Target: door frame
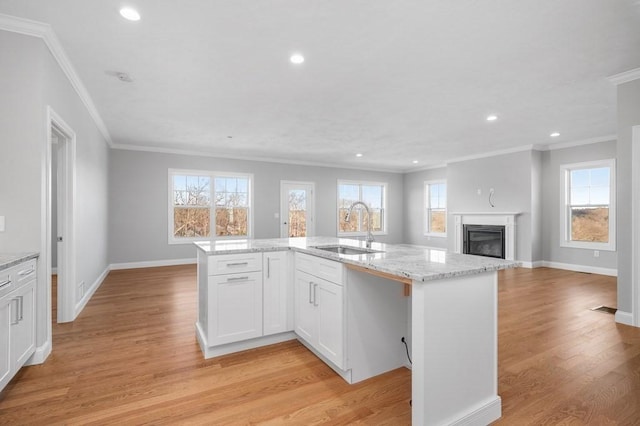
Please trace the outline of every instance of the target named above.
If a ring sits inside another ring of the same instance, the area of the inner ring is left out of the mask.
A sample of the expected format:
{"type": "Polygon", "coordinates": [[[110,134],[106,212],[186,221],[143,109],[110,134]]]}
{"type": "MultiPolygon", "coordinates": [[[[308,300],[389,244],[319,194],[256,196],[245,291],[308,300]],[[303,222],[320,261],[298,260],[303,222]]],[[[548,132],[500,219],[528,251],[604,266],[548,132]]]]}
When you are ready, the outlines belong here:
{"type": "Polygon", "coordinates": [[[53,129],[65,138],[58,141],[58,150],[61,150],[60,161],[57,166],[59,171],[58,176],[62,178],[58,183],[57,188],[61,193],[58,205],[58,222],[62,224],[64,244],[60,244],[58,248],[58,272],[57,322],[69,322],[74,320],[76,315],[76,293],[75,289],[76,265],[75,228],[74,224],[76,191],[76,135],[72,128],[48,105],[47,110],[46,167],[46,195],[45,241],[42,251],[46,270],[47,288],[47,298],[49,325],[51,321],[51,256],[52,228],[51,224],[52,212],[52,196],[57,195],[52,193],[51,177],[52,169],[52,161],[53,129]]]}
{"type": "MultiPolygon", "coordinates": [[[[285,186],[291,186],[310,187],[311,195],[311,204],[310,214],[310,218],[307,224],[307,236],[315,236],[316,227],[315,224],[316,211],[315,204],[315,195],[316,191],[315,186],[315,182],[305,181],[300,181],[280,180],[280,219],[279,226],[280,230],[279,233],[281,238],[288,238],[288,232],[284,232],[285,228],[284,218],[288,216],[288,209],[285,209],[285,186]]],[[[309,206],[308,202],[307,206],[309,206]]]]}
{"type": "MultiPolygon", "coordinates": [[[[640,170],[636,167],[632,167],[632,183],[631,187],[632,197],[632,217],[631,221],[632,235],[632,250],[631,259],[637,259],[640,254],[640,170]]],[[[640,328],[640,262],[632,262],[631,266],[632,268],[631,274],[632,284],[632,295],[633,325],[640,328]]],[[[631,142],[632,154],[632,164],[640,164],[640,125],[632,126],[632,138],[631,142]]]]}

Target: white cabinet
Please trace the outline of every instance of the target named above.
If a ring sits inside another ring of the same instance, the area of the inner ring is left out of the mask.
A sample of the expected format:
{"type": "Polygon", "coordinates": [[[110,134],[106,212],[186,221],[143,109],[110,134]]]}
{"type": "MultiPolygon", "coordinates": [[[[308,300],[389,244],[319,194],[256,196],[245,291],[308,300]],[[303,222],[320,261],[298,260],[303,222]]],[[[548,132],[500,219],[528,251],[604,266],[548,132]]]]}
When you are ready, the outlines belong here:
{"type": "Polygon", "coordinates": [[[267,252],[263,254],[263,333],[265,336],[292,330],[292,319],[290,314],[292,302],[292,293],[289,288],[290,288],[289,251],[279,251],[277,252],[267,252]]]}
{"type": "Polygon", "coordinates": [[[342,267],[340,263],[297,253],[296,258],[295,285],[296,299],[295,314],[295,330],[299,337],[303,339],[316,350],[339,368],[345,369],[345,308],[343,292],[342,267]],[[324,278],[331,278],[337,282],[331,282],[324,278]]]}
{"type": "Polygon", "coordinates": [[[240,341],[262,336],[263,293],[262,288],[262,253],[251,254],[211,256],[208,262],[210,268],[207,281],[208,291],[208,313],[207,338],[209,345],[218,345],[240,341]]]}
{"type": "Polygon", "coordinates": [[[209,255],[198,251],[198,291],[199,295],[197,331],[200,344],[206,358],[235,351],[286,340],[285,334],[289,332],[289,339],[293,337],[293,293],[290,280],[291,272],[288,251],[257,253],[244,253],[225,255],[209,255]]]}
{"type": "Polygon", "coordinates": [[[35,350],[35,308],[36,259],[32,259],[22,263],[16,266],[0,271],[0,390],[4,387],[31,356],[35,350]]]}
{"type": "Polygon", "coordinates": [[[11,352],[10,363],[18,368],[25,364],[28,359],[35,351],[35,313],[34,309],[35,297],[35,281],[31,282],[21,287],[14,292],[11,302],[11,329],[10,333],[11,339],[10,344],[11,352]]]}

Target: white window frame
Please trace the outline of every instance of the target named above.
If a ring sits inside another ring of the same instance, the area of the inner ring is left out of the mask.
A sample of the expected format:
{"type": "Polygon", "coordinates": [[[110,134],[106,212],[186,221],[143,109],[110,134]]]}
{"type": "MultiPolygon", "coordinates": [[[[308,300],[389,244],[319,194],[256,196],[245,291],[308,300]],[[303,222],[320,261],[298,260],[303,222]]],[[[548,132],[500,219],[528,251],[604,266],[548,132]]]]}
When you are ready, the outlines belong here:
{"type": "Polygon", "coordinates": [[[564,247],[595,250],[612,251],[616,251],[616,164],[615,159],[605,159],[601,160],[560,165],[560,246],[564,247]],[[570,238],[570,224],[571,216],[569,213],[570,201],[570,172],[574,170],[585,169],[603,168],[610,167],[609,198],[609,241],[606,243],[600,242],[572,241],[570,238]]]}
{"type": "Polygon", "coordinates": [[[253,199],[254,195],[253,186],[254,174],[246,173],[227,172],[204,170],[180,169],[174,169],[170,168],[168,171],[168,198],[167,202],[168,208],[168,244],[174,245],[179,244],[190,244],[196,241],[233,240],[242,240],[251,239],[253,234],[253,199]],[[184,237],[178,238],[173,235],[174,228],[173,181],[173,175],[204,176],[209,177],[211,181],[210,186],[210,193],[211,205],[209,206],[210,214],[210,237],[184,237]],[[248,179],[248,212],[247,235],[239,236],[217,236],[215,226],[215,178],[235,177],[248,179]]]}
{"type": "MultiPolygon", "coordinates": [[[[388,184],[385,182],[380,182],[352,180],[344,180],[338,179],[336,186],[336,222],[337,236],[341,237],[360,236],[366,236],[368,231],[350,232],[340,232],[340,194],[339,185],[348,185],[381,186],[382,188],[383,207],[382,230],[372,232],[373,235],[387,235],[388,233],[387,229],[388,203],[387,201],[388,197],[388,184]]],[[[361,191],[359,195],[359,200],[363,199],[361,191]]]]}
{"type": "Polygon", "coordinates": [[[424,207],[425,205],[423,222],[424,226],[424,236],[446,238],[449,227],[448,226],[448,209],[445,202],[444,212],[445,214],[445,233],[436,232],[432,232],[430,228],[431,224],[430,215],[432,209],[430,205],[430,186],[437,184],[444,184],[446,190],[447,186],[446,179],[440,179],[436,180],[430,180],[424,182],[424,198],[425,200],[424,207]]]}

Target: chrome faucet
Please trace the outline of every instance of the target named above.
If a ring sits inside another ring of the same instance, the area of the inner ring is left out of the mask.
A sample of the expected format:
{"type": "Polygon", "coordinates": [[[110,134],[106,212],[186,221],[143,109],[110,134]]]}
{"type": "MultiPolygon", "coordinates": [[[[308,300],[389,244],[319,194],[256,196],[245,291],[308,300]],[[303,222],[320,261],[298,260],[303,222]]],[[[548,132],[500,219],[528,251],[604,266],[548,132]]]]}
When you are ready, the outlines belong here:
{"type": "Polygon", "coordinates": [[[347,213],[345,217],[345,222],[349,222],[350,218],[353,208],[357,205],[362,205],[365,209],[367,213],[368,223],[367,229],[366,246],[367,248],[371,248],[371,245],[374,239],[371,229],[371,213],[369,207],[364,203],[360,201],[355,201],[349,208],[347,213]]]}

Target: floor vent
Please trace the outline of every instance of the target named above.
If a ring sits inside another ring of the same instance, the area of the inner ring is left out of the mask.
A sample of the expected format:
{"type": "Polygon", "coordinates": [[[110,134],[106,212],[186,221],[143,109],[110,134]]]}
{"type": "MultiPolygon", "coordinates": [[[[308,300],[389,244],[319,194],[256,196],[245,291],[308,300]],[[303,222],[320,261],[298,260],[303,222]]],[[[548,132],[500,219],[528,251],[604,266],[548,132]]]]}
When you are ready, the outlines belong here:
{"type": "Polygon", "coordinates": [[[617,310],[616,308],[613,308],[601,305],[590,309],[593,311],[597,311],[604,312],[611,314],[615,314],[617,310]]]}

